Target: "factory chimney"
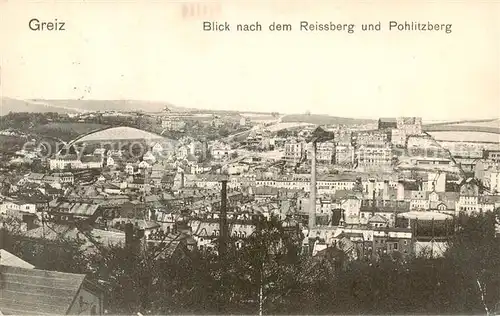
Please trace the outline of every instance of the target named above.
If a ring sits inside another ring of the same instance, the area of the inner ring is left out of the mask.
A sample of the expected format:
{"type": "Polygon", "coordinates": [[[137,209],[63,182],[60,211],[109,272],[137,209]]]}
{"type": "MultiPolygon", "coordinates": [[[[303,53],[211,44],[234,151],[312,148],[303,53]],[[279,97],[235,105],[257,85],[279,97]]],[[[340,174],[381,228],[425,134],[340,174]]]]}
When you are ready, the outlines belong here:
{"type": "Polygon", "coordinates": [[[311,159],[311,175],[310,192],[309,215],[309,220],[308,224],[309,232],[316,226],[316,142],[314,141],[312,142],[311,159]]]}
{"type": "Polygon", "coordinates": [[[227,180],[221,180],[221,197],[220,220],[220,227],[219,250],[219,254],[221,257],[225,255],[227,248],[228,227],[227,224],[227,180]]]}
{"type": "Polygon", "coordinates": [[[126,246],[130,246],[133,245],[134,239],[134,227],[132,223],[126,223],[125,226],[125,242],[126,246]]]}

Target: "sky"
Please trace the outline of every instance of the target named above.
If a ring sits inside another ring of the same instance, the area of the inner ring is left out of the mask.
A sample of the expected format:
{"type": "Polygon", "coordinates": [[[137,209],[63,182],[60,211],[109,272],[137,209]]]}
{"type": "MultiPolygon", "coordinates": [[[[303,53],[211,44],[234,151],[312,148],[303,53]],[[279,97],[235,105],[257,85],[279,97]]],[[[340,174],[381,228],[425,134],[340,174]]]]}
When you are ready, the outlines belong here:
{"type": "Polygon", "coordinates": [[[431,120],[500,117],[500,1],[465,0],[461,1],[385,0],[364,1],[358,0],[291,0],[147,1],[48,1],[0,0],[1,95],[21,99],[125,99],[163,101],[179,106],[214,109],[232,109],[244,111],[276,111],[284,113],[310,113],[369,118],[405,116],[420,116],[431,120]],[[452,32],[405,32],[389,31],[387,27],[390,20],[402,22],[413,21],[452,24],[452,32]],[[352,23],[356,25],[355,32],[304,32],[299,30],[300,21],[327,23],[352,23]],[[65,21],[65,31],[31,31],[28,22],[34,18],[43,21],[65,21]],[[205,32],[202,26],[204,21],[229,22],[233,27],[232,32],[205,32]],[[235,24],[261,22],[263,32],[235,32],[235,24]],[[289,32],[269,32],[268,25],[274,22],[292,24],[293,30],[289,32]],[[378,32],[361,32],[361,24],[380,22],[383,29],[378,32]],[[197,13],[189,9],[204,8],[197,13]]]}

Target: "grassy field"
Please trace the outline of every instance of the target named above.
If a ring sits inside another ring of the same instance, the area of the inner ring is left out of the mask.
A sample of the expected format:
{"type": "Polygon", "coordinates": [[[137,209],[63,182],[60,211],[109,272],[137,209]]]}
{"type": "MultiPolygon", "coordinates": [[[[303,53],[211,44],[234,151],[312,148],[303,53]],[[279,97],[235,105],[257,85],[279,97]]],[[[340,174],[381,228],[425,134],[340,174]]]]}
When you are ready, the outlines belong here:
{"type": "Polygon", "coordinates": [[[471,126],[490,127],[494,127],[499,128],[500,126],[500,120],[498,119],[483,119],[481,120],[469,120],[453,121],[447,120],[449,121],[426,121],[424,120],[423,124],[429,126],[433,126],[431,125],[438,126],[471,126]]]}
{"type": "Polygon", "coordinates": [[[475,142],[498,143],[500,143],[500,134],[488,133],[480,132],[476,132],[462,131],[464,132],[456,131],[444,131],[440,132],[427,132],[437,140],[446,141],[454,141],[475,142]]]}
{"type": "Polygon", "coordinates": [[[453,125],[455,126],[473,126],[482,127],[495,128],[499,128],[500,130],[500,119],[496,119],[496,120],[487,121],[479,122],[467,122],[456,124],[453,125]]]}
{"type": "Polygon", "coordinates": [[[88,133],[92,131],[101,129],[106,127],[106,125],[91,123],[48,123],[50,124],[41,125],[34,128],[34,132],[42,136],[54,137],[59,138],[65,141],[68,141],[73,139],[80,135],[88,133]]]}

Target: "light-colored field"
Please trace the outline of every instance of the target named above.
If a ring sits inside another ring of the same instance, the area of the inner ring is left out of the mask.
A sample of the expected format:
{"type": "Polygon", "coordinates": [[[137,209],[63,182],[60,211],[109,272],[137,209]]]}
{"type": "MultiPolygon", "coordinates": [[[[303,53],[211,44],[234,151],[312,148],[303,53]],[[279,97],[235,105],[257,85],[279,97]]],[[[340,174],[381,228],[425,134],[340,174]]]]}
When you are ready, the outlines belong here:
{"type": "Polygon", "coordinates": [[[134,128],[128,127],[115,127],[89,134],[77,140],[78,143],[83,142],[107,141],[112,140],[145,140],[149,141],[154,140],[164,140],[165,138],[159,135],[148,132],[134,128]]]}
{"type": "Polygon", "coordinates": [[[473,142],[500,143],[500,134],[489,133],[481,132],[474,132],[444,131],[442,132],[429,132],[429,134],[439,141],[452,141],[473,142]]]}
{"type": "Polygon", "coordinates": [[[466,123],[468,122],[455,124],[452,125],[459,126],[474,126],[483,127],[500,128],[500,119],[498,119],[496,120],[484,122],[472,122],[466,123]]]}

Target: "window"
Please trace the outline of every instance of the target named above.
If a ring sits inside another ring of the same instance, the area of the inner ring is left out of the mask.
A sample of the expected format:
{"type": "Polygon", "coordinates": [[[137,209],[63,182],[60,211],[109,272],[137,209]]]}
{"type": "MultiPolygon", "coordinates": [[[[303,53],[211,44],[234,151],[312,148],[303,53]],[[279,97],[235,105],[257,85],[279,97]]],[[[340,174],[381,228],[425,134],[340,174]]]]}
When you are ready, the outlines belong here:
{"type": "Polygon", "coordinates": [[[90,314],[93,315],[97,315],[96,308],[96,307],[94,304],[91,308],[90,314]]]}
{"type": "Polygon", "coordinates": [[[398,243],[394,243],[394,250],[398,250],[398,243]]]}

